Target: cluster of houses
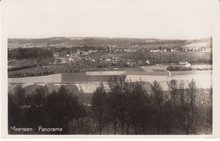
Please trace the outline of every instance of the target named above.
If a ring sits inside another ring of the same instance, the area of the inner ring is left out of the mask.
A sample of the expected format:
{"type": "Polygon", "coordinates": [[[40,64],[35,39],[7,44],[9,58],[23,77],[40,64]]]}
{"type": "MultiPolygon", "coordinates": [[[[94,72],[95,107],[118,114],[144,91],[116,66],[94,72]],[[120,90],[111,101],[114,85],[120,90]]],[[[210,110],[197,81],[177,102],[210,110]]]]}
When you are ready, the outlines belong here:
{"type": "MultiPolygon", "coordinates": [[[[124,62],[127,66],[131,66],[146,64],[150,64],[149,60],[146,60],[146,62],[142,60],[130,61],[132,60],[123,60],[123,58],[118,57],[117,54],[132,53],[138,52],[137,51],[141,48],[133,47],[135,48],[129,47],[130,48],[118,47],[117,47],[113,45],[111,46],[106,46],[98,48],[92,47],[91,48],[87,47],[80,47],[71,51],[62,53],[58,51],[54,52],[53,55],[55,59],[53,64],[72,64],[79,61],[85,60],[85,61],[101,63],[106,64],[116,64],[119,62],[124,62]],[[108,57],[108,54],[112,54],[113,56],[108,57]]],[[[148,47],[142,47],[141,49],[145,52],[155,53],[166,52],[170,52],[172,53],[179,52],[194,53],[192,52],[210,53],[212,50],[211,46],[211,42],[210,41],[208,42],[204,42],[200,43],[200,42],[185,44],[187,45],[176,47],[157,47],[149,49],[148,47]]]]}
{"type": "Polygon", "coordinates": [[[159,47],[154,49],[150,49],[150,52],[211,52],[212,50],[212,43],[210,39],[209,40],[193,41],[186,44],[182,46],[175,47],[169,48],[165,48],[159,47]]]}
{"type": "Polygon", "coordinates": [[[159,52],[211,52],[211,48],[209,47],[195,47],[185,48],[177,47],[175,48],[161,48],[151,49],[148,51],[154,53],[159,52]]]}
{"type": "Polygon", "coordinates": [[[65,54],[64,55],[58,52],[55,52],[53,55],[54,59],[55,57],[54,62],[54,64],[71,64],[79,61],[82,60],[83,56],[85,59],[86,60],[87,60],[95,62],[95,59],[93,59],[90,57],[89,56],[97,52],[97,50],[95,50],[83,51],[78,49],[76,52],[73,52],[65,54]]]}
{"type": "MultiPolygon", "coordinates": [[[[108,55],[108,53],[98,53],[100,54],[99,56],[95,55],[93,55],[99,51],[97,50],[90,50],[86,51],[80,50],[79,49],[75,51],[77,52],[66,53],[68,54],[62,54],[58,52],[56,52],[53,54],[54,60],[53,64],[72,64],[81,61],[94,62],[106,64],[115,64],[119,62],[119,61],[123,61],[123,59],[120,59],[119,56],[115,55],[108,55]]],[[[122,51],[123,54],[125,52],[128,53],[134,52],[134,50],[126,49],[118,50],[120,49],[114,49],[114,52],[112,48],[111,48],[109,53],[111,54],[118,53],[122,51]]],[[[126,60],[123,62],[127,62],[126,60]]]]}

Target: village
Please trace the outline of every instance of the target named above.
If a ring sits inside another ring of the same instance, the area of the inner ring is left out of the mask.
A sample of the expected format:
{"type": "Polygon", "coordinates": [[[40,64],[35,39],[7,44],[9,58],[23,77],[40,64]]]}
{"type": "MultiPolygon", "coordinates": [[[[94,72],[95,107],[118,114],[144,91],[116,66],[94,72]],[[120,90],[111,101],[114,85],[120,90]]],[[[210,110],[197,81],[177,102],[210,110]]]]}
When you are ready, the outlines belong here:
{"type": "Polygon", "coordinates": [[[203,47],[194,45],[187,45],[183,47],[164,48],[159,46],[159,47],[151,49],[142,46],[142,48],[137,46],[124,48],[113,46],[107,46],[101,47],[104,49],[96,49],[92,47],[91,46],[90,50],[86,49],[86,47],[82,47],[77,49],[71,49],[67,48],[68,52],[64,52],[56,51],[53,52],[53,56],[55,59],[53,63],[54,64],[72,64],[79,61],[84,61],[100,63],[108,63],[108,65],[116,65],[118,62],[127,64],[129,66],[136,65],[134,64],[143,65],[150,65],[150,60],[148,59],[144,60],[142,58],[138,60],[134,60],[137,59],[132,57],[124,58],[125,54],[128,55],[132,56],[134,54],[139,52],[146,53],[146,57],[149,53],[149,56],[156,56],[158,52],[159,53],[211,53],[211,47],[207,46],[203,47]]]}
{"type": "MultiPolygon", "coordinates": [[[[208,134],[211,132],[210,116],[212,101],[212,55],[211,41],[201,42],[190,42],[178,44],[174,41],[175,44],[152,43],[145,45],[137,45],[133,44],[121,46],[117,45],[88,45],[73,47],[55,46],[47,41],[47,46],[41,47],[32,47],[24,46],[19,48],[9,49],[8,68],[8,93],[10,105],[9,113],[13,115],[9,124],[13,127],[21,125],[33,127],[33,134],[39,133],[36,128],[38,124],[53,125],[63,128],[62,134],[74,134],[78,133],[91,134],[153,134],[187,134],[191,133],[198,134],[201,128],[207,128],[201,133],[208,134]],[[103,123],[99,122],[95,116],[96,109],[101,107],[103,108],[103,123]],[[201,112],[191,115],[192,109],[187,110],[182,113],[177,113],[193,103],[194,108],[201,112]],[[195,119],[195,115],[204,118],[196,121],[182,118],[184,114],[195,119]],[[23,120],[30,117],[30,123],[22,123],[23,120]],[[174,120],[175,124],[170,127],[167,125],[171,125],[170,119],[174,120]],[[160,122],[159,118],[161,115],[166,118],[160,122]],[[184,125],[187,122],[193,122],[198,125],[191,124],[184,125]],[[19,113],[23,117],[18,119],[16,117],[19,113]],[[163,108],[157,109],[158,103],[163,108]],[[155,125],[159,125],[161,129],[156,128],[155,125]],[[124,105],[129,105],[127,110],[124,106],[124,105]],[[68,117],[68,120],[64,120],[63,117],[68,117]],[[203,125],[203,119],[207,120],[203,125]],[[175,107],[174,110],[168,106],[175,107]],[[136,105],[141,106],[136,109],[136,105]],[[168,113],[174,117],[169,117],[168,113]],[[134,118],[138,114],[138,119],[134,118]],[[57,113],[57,109],[62,109],[58,112],[57,113]],[[140,108],[145,111],[139,111],[140,108]]],[[[9,132],[13,134],[19,133],[11,129],[9,132]]]]}

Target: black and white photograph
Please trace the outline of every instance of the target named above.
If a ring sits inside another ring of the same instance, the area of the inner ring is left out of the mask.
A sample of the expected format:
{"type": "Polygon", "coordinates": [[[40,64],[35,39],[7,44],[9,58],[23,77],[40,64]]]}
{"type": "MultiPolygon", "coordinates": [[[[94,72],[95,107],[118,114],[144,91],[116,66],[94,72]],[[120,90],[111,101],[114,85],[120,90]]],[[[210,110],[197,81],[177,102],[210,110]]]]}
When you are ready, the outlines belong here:
{"type": "Polygon", "coordinates": [[[136,135],[213,135],[213,48],[214,36],[213,31],[217,0],[105,0],[5,0],[1,1],[6,28],[5,33],[7,44],[5,48],[7,57],[6,76],[6,90],[4,94],[6,103],[6,131],[8,135],[136,135]]]}

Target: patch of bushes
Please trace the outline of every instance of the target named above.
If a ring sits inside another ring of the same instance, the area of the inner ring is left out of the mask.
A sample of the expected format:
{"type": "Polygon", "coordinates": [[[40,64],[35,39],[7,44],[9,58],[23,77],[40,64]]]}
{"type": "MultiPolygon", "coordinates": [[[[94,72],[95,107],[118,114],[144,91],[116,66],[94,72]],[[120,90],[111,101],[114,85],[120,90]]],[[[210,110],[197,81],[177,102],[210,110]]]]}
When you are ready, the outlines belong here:
{"type": "Polygon", "coordinates": [[[169,71],[191,71],[192,69],[193,68],[182,66],[168,66],[167,69],[169,71]]]}

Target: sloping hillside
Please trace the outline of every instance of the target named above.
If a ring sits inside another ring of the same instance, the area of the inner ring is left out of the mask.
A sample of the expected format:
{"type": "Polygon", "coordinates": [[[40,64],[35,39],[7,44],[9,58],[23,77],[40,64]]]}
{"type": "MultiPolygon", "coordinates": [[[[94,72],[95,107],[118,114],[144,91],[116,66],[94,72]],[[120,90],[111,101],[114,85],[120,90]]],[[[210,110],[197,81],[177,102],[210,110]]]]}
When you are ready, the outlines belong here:
{"type": "Polygon", "coordinates": [[[147,39],[127,38],[108,38],[88,37],[83,38],[79,37],[77,38],[73,37],[53,37],[53,38],[25,39],[19,38],[21,39],[9,38],[8,41],[8,48],[28,47],[48,47],[48,45],[51,47],[68,47],[87,46],[104,46],[108,45],[123,46],[142,45],[146,45],[165,44],[182,44],[186,42],[188,40],[171,40],[151,39],[147,39]]]}

